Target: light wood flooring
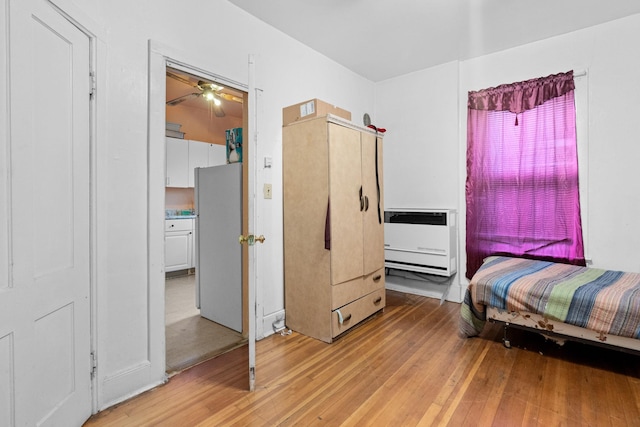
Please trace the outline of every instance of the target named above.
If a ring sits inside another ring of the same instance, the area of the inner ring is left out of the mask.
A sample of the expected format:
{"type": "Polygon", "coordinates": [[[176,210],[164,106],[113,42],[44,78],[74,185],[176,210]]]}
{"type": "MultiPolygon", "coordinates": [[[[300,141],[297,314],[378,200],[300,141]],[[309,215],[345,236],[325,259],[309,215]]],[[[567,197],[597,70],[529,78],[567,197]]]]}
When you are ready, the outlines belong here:
{"type": "Polygon", "coordinates": [[[172,375],[184,369],[241,345],[246,342],[239,333],[200,316],[200,311],[196,308],[195,297],[195,275],[184,275],[167,279],[165,283],[165,311],[166,327],[165,331],[166,343],[166,369],[168,374],[172,375]]]}
{"type": "Polygon", "coordinates": [[[533,333],[515,330],[510,333],[512,349],[502,346],[502,327],[488,323],[481,337],[466,339],[457,337],[459,304],[447,302],[440,307],[438,299],[387,291],[387,308],[330,345],[296,333],[287,336],[273,335],[257,342],[256,392],[248,392],[247,353],[242,347],[177,374],[166,384],[94,416],[87,422],[87,426],[428,426],[640,426],[640,356],[569,342],[562,347],[533,333]]]}

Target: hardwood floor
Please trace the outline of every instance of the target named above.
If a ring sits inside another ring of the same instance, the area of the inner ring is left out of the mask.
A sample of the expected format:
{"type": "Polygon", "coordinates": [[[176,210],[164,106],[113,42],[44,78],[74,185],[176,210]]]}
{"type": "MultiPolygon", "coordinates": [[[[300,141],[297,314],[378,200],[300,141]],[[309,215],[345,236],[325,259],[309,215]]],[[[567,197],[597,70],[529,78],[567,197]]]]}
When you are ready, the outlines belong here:
{"type": "Polygon", "coordinates": [[[460,426],[640,426],[640,356],[574,343],[559,346],[533,333],[515,330],[510,333],[512,348],[507,350],[501,343],[502,327],[489,323],[480,338],[464,339],[457,337],[459,305],[447,302],[440,307],[437,299],[387,291],[387,308],[331,345],[296,333],[286,336],[274,335],[257,342],[257,371],[256,392],[248,393],[247,352],[239,348],[177,374],[166,384],[94,416],[87,422],[86,426],[318,426],[422,426],[437,425],[460,426]]]}
{"type": "Polygon", "coordinates": [[[240,333],[213,322],[200,316],[200,312],[195,303],[195,275],[184,275],[165,280],[165,315],[166,327],[165,331],[166,347],[166,369],[168,375],[172,375],[184,369],[241,345],[247,343],[240,333]]]}

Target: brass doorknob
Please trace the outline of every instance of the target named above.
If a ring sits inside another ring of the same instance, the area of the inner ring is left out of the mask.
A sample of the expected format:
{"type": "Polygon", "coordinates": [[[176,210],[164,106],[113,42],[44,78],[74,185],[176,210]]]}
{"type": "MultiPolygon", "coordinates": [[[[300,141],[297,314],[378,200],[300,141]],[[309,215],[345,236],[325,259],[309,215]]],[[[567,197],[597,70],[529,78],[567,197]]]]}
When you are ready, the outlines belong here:
{"type": "Polygon", "coordinates": [[[239,236],[239,242],[240,244],[244,243],[248,243],[250,246],[254,244],[254,240],[255,236],[251,234],[250,234],[246,236],[242,235],[239,236]]]}
{"type": "Polygon", "coordinates": [[[253,234],[249,234],[245,236],[241,235],[239,237],[239,244],[246,243],[250,246],[254,245],[256,241],[262,243],[266,240],[264,236],[262,235],[261,235],[257,237],[253,234]]]}

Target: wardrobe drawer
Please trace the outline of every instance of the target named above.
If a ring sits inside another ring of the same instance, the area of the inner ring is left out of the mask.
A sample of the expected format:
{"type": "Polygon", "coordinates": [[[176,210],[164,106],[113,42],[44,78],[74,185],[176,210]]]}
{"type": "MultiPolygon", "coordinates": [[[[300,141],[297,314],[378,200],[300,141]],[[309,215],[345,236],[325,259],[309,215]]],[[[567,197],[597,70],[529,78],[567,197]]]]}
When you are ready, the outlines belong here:
{"type": "Polygon", "coordinates": [[[368,275],[364,276],[364,284],[365,288],[369,291],[377,290],[377,289],[385,287],[385,273],[384,267],[379,269],[368,275]]]}
{"type": "Polygon", "coordinates": [[[332,338],[346,331],[371,315],[385,307],[385,289],[381,288],[354,301],[338,309],[332,311],[332,338]]]}
{"type": "Polygon", "coordinates": [[[381,288],[384,288],[385,280],[384,268],[381,269],[374,272],[374,273],[332,286],[332,310],[343,306],[362,297],[363,296],[381,288]]]}

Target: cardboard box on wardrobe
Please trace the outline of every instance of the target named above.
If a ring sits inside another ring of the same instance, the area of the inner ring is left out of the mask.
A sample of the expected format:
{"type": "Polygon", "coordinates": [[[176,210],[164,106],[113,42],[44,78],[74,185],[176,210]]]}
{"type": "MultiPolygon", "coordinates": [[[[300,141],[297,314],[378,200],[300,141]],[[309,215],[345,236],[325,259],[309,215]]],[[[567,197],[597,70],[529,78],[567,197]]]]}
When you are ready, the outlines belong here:
{"type": "Polygon", "coordinates": [[[317,99],[314,99],[307,101],[283,108],[283,127],[293,122],[305,119],[324,116],[331,114],[345,119],[351,121],[351,113],[345,110],[317,99]]]}

